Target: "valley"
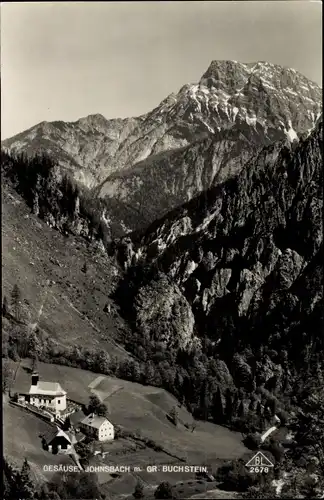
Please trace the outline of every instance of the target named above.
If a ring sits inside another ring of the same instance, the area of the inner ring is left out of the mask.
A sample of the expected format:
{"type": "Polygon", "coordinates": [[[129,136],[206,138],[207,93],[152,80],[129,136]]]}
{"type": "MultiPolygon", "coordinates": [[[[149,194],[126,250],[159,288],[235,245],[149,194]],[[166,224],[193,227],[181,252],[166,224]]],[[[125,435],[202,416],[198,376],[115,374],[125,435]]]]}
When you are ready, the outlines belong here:
{"type": "Polygon", "coordinates": [[[2,315],[3,391],[7,500],[18,485],[38,491],[27,500],[61,500],[65,496],[113,498],[228,498],[273,497],[280,482],[292,496],[321,498],[324,440],[323,290],[322,285],[323,255],[323,136],[321,88],[295,70],[264,62],[213,61],[197,84],[185,84],[178,93],[169,95],[155,109],[140,117],[108,120],[98,113],[72,122],[43,122],[2,143],[2,315]],[[50,453],[42,448],[40,435],[51,431],[72,433],[54,436],[78,450],[75,455],[50,453]],[[266,476],[248,470],[245,464],[261,449],[273,467],[266,476]],[[209,477],[183,472],[161,472],[161,465],[207,465],[209,477]],[[85,464],[138,467],[122,475],[109,473],[87,474],[85,464]],[[80,470],[73,475],[46,474],[42,467],[47,459],[49,465],[76,463],[80,470]],[[73,414],[56,408],[65,399],[84,413],[79,426],[68,421],[73,414]],[[114,430],[111,438],[100,441],[100,425],[114,430]]]}
{"type": "MultiPolygon", "coordinates": [[[[190,490],[190,484],[211,489],[215,487],[215,483],[197,482],[193,473],[159,472],[147,472],[147,467],[154,465],[196,465],[206,466],[211,470],[216,470],[218,466],[226,460],[241,457],[247,460],[251,454],[242,443],[242,436],[223,427],[194,420],[184,407],[178,407],[179,421],[177,427],[167,419],[167,415],[175,405],[180,406],[176,399],[162,389],[142,385],[73,368],[38,362],[38,372],[41,379],[58,381],[67,392],[70,399],[77,403],[87,405],[90,395],[96,393],[107,406],[109,419],[117,428],[128,432],[129,437],[121,438],[109,443],[104,444],[107,455],[105,459],[98,455],[93,457],[89,464],[95,466],[109,465],[139,467],[143,472],[124,474],[115,479],[104,473],[99,474],[101,487],[108,493],[113,493],[118,497],[122,493],[131,495],[138,479],[142,480],[152,491],[163,481],[169,481],[173,484],[180,483],[190,490]],[[139,438],[152,440],[162,451],[155,451],[141,442],[139,438]],[[193,432],[183,424],[196,425],[193,432]]],[[[51,425],[43,422],[40,418],[6,402],[4,406],[5,435],[4,446],[6,456],[18,466],[22,464],[25,455],[28,454],[30,465],[37,479],[50,481],[54,473],[44,471],[44,465],[57,464],[74,464],[68,457],[61,455],[52,455],[42,449],[39,434],[44,432],[51,425]],[[16,432],[11,432],[16,425],[19,430],[19,440],[16,432]]],[[[16,374],[15,380],[10,389],[11,393],[20,392],[27,389],[30,382],[30,373],[31,361],[27,359],[18,363],[11,363],[10,367],[16,374]]]]}

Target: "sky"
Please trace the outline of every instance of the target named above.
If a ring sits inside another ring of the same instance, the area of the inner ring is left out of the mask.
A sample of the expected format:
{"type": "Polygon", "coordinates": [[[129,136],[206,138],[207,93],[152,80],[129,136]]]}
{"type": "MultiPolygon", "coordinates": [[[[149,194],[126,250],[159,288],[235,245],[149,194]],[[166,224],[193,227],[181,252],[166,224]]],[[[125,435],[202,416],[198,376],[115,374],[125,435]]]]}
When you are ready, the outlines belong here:
{"type": "Polygon", "coordinates": [[[322,86],[322,3],[318,1],[295,0],[277,1],[200,1],[194,2],[171,1],[153,2],[77,2],[1,3],[1,138],[5,139],[40,122],[57,120],[74,121],[83,116],[100,113],[109,118],[136,116],[150,111],[172,92],[177,92],[184,84],[197,82],[214,59],[230,59],[243,62],[266,61],[294,68],[322,86]]]}

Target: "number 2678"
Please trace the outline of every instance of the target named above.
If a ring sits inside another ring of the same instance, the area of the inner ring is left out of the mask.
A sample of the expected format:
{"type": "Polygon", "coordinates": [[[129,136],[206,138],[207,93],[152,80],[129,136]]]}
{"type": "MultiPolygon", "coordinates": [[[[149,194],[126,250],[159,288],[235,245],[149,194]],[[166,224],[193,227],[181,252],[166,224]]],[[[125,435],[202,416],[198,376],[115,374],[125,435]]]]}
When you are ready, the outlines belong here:
{"type": "Polygon", "coordinates": [[[261,467],[255,466],[257,467],[252,466],[249,470],[250,473],[267,473],[269,472],[269,468],[268,467],[260,466],[261,467]]]}

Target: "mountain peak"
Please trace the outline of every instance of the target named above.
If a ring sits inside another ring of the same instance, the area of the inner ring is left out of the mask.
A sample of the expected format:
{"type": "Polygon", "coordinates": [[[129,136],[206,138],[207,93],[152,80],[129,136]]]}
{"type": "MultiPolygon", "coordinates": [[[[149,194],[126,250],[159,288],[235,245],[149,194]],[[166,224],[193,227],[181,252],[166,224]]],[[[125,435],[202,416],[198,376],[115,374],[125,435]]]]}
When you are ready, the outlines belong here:
{"type": "Polygon", "coordinates": [[[240,84],[251,75],[264,76],[269,79],[276,79],[277,83],[281,81],[285,84],[291,84],[298,80],[304,83],[308,83],[314,89],[319,88],[319,86],[294,69],[265,61],[260,61],[245,63],[232,60],[212,60],[207,70],[200,79],[200,83],[210,86],[219,86],[220,82],[235,84],[235,83],[240,84]]]}
{"type": "Polygon", "coordinates": [[[75,178],[88,186],[96,186],[96,194],[101,197],[118,198],[125,206],[125,224],[130,228],[139,220],[147,220],[153,211],[143,202],[143,214],[135,221],[129,200],[134,199],[133,207],[158,183],[161,193],[161,203],[155,200],[157,216],[177,200],[189,199],[214,181],[215,176],[222,180],[228,175],[236,175],[242,164],[237,158],[244,150],[286,140],[293,142],[301,137],[309,135],[322,111],[322,92],[317,86],[294,70],[263,61],[243,63],[232,60],[213,60],[199,83],[185,83],[177,93],[171,93],[152,111],[137,118],[107,120],[101,113],[88,115],[74,122],[58,122],[44,123],[6,141],[4,145],[16,151],[28,151],[33,153],[41,148],[59,160],[60,164],[73,171],[75,178]],[[206,157],[206,173],[198,181],[195,158],[206,157]],[[205,137],[217,144],[212,161],[205,148],[205,137]],[[165,189],[157,172],[165,172],[172,154],[171,172],[166,176],[165,189]],[[175,174],[175,162],[180,172],[175,174]],[[141,163],[151,156],[147,164],[141,163]],[[149,166],[159,164],[158,169],[149,166]],[[209,172],[208,164],[214,165],[209,172]],[[189,176],[194,172],[194,178],[189,176]]]}
{"type": "Polygon", "coordinates": [[[222,82],[226,83],[231,83],[229,82],[240,84],[247,75],[247,71],[244,64],[238,62],[233,60],[212,60],[207,70],[203,75],[200,81],[200,83],[205,85],[209,87],[218,85],[216,84],[222,82]]]}
{"type": "Polygon", "coordinates": [[[77,119],[77,123],[85,123],[90,124],[101,123],[105,123],[107,120],[102,114],[98,113],[94,114],[91,114],[87,116],[83,117],[78,120],[77,119]]]}

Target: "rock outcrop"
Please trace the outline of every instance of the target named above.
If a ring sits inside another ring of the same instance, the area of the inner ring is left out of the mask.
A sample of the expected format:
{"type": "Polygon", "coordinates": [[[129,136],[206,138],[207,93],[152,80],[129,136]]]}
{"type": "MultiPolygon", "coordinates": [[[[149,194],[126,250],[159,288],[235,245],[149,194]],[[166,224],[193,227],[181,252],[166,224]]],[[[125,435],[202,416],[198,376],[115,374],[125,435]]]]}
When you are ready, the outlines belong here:
{"type": "MultiPolygon", "coordinates": [[[[323,195],[322,140],[322,121],[308,137],[291,146],[281,142],[263,148],[242,170],[240,175],[206,191],[150,226],[146,231],[132,235],[127,239],[114,244],[111,249],[118,257],[126,272],[121,288],[130,298],[140,296],[144,290],[149,291],[157,271],[165,274],[183,294],[194,316],[196,333],[201,337],[205,335],[220,343],[220,349],[234,349],[238,342],[260,344],[265,340],[275,348],[286,345],[293,349],[292,338],[297,342],[307,321],[313,322],[319,313],[323,290],[319,283],[322,270],[323,237],[322,218],[323,195]]],[[[149,307],[137,305],[131,314],[144,330],[150,322],[150,312],[159,307],[160,295],[145,296],[149,307]]],[[[180,342],[181,335],[175,333],[180,342]]]]}

